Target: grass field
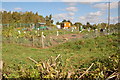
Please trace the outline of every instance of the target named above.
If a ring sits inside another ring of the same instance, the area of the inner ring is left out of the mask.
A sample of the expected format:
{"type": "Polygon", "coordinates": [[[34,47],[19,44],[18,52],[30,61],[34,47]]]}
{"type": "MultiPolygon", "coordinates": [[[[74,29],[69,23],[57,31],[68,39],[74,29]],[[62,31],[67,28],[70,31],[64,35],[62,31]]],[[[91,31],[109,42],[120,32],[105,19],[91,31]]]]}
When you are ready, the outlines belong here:
{"type": "Polygon", "coordinates": [[[81,40],[73,41],[58,45],[58,46],[53,47],[45,49],[40,49],[29,47],[21,46],[13,44],[4,43],[3,46],[2,51],[2,55],[4,63],[4,70],[6,73],[8,67],[8,65],[11,69],[14,64],[16,65],[18,64],[22,65],[24,64],[28,66],[33,66],[31,65],[35,64],[26,58],[30,57],[36,60],[36,61],[45,60],[46,60],[52,56],[54,57],[58,55],[59,53],[62,57],[63,61],[68,60],[69,65],[73,65],[75,67],[84,67],[93,62],[99,60],[103,60],[107,58],[111,55],[116,54],[118,49],[117,36],[116,34],[113,35],[103,36],[92,39],[81,40]]]}

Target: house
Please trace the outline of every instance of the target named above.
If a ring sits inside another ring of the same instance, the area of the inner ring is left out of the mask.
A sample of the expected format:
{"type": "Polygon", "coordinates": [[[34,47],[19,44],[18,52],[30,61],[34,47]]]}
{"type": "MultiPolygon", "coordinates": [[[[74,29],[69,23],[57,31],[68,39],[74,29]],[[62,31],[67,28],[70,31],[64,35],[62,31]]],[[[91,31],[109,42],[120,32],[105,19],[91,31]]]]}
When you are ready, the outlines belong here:
{"type": "Polygon", "coordinates": [[[65,28],[63,29],[70,28],[71,27],[71,23],[69,22],[62,22],[61,24],[61,28],[65,28]]]}

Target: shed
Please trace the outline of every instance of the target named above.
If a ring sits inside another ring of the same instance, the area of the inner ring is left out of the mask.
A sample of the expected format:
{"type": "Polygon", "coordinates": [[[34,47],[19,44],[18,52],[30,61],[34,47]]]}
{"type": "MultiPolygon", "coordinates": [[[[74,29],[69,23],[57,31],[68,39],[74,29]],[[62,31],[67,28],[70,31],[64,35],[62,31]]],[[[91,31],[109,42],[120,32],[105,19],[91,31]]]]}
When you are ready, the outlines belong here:
{"type": "Polygon", "coordinates": [[[61,24],[61,28],[70,28],[71,27],[71,23],[69,22],[62,22],[61,24]]]}
{"type": "Polygon", "coordinates": [[[36,27],[37,28],[39,28],[41,30],[48,29],[46,25],[45,24],[47,23],[38,23],[36,27]]]}

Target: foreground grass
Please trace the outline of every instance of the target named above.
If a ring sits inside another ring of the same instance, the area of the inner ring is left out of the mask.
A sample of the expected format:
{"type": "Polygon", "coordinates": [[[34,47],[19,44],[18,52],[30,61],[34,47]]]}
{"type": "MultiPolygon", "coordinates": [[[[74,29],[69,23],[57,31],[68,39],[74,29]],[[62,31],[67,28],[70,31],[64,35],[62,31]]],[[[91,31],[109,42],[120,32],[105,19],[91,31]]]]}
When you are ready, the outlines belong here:
{"type": "Polygon", "coordinates": [[[2,72],[8,73],[6,72],[13,73],[11,72],[15,70],[15,65],[22,65],[28,67],[28,66],[30,67],[34,65],[32,64],[35,64],[26,58],[30,57],[36,60],[37,61],[42,61],[47,60],[52,56],[54,57],[58,55],[59,53],[62,57],[63,63],[64,65],[64,61],[67,61],[68,66],[72,66],[71,65],[75,68],[84,67],[88,67],[89,65],[90,64],[96,61],[103,61],[109,57],[109,56],[114,55],[117,53],[118,47],[118,41],[117,36],[116,34],[112,34],[114,35],[103,36],[92,39],[81,40],[73,41],[62,44],[55,47],[44,49],[39,49],[22,46],[20,46],[13,44],[3,44],[2,55],[4,63],[4,71],[2,72]]]}

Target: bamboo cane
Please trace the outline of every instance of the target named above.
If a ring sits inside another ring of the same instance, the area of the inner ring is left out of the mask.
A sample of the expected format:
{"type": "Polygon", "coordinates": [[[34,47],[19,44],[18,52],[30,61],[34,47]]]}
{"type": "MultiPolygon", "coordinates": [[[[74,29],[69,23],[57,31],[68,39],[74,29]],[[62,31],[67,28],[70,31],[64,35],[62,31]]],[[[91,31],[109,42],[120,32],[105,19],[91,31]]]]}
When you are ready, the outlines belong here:
{"type": "Polygon", "coordinates": [[[92,63],[90,67],[78,78],[81,78],[90,70],[94,63],[92,63]]]}

